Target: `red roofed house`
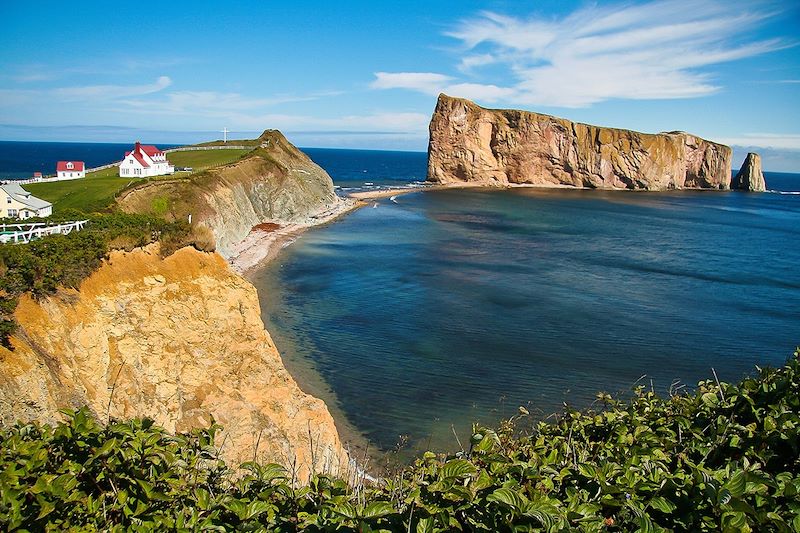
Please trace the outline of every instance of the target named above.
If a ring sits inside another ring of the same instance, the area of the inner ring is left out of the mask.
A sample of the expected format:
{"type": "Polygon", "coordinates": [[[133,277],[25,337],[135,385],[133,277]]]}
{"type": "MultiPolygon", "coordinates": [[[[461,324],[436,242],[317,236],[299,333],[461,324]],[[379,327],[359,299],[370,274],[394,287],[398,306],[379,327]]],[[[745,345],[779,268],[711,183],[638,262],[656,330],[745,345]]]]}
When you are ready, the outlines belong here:
{"type": "Polygon", "coordinates": [[[85,164],[81,161],[57,161],[57,179],[66,179],[81,178],[85,177],[85,164]]]}
{"type": "Polygon", "coordinates": [[[167,159],[165,153],[154,146],[150,145],[143,145],[137,141],[132,151],[126,153],[124,158],[119,167],[119,175],[122,177],[149,177],[174,173],[174,168],[167,159]]]}

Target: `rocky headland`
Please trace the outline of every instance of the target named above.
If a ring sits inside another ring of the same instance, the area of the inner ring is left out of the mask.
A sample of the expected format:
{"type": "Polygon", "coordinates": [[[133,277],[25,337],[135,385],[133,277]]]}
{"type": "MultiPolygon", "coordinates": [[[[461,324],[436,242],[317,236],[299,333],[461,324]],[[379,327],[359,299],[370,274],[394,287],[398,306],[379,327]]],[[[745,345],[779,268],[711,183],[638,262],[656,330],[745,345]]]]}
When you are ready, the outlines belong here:
{"type": "Polygon", "coordinates": [[[53,423],[61,419],[60,409],[87,406],[100,420],[149,417],[172,432],[208,426],[213,419],[224,427],[219,440],[222,455],[232,466],[248,460],[274,461],[294,469],[301,480],[311,471],[339,472],[348,465],[348,456],[341,443],[334,422],[324,402],[303,392],[285,369],[275,345],[263,325],[255,287],[232,271],[222,256],[185,247],[162,260],[155,244],[129,252],[116,251],[76,289],[63,289],[38,301],[24,294],[15,311],[17,330],[11,337],[12,351],[0,346],[0,417],[4,423],[34,420],[53,423]]]}
{"type": "Polygon", "coordinates": [[[449,184],[565,186],[587,188],[654,190],[688,189],[729,189],[731,180],[731,148],[684,132],[648,134],[627,130],[587,125],[547,115],[526,111],[485,109],[468,100],[441,94],[430,123],[430,136],[428,152],[428,181],[441,184],[449,184]]]}
{"type": "Polygon", "coordinates": [[[335,193],[333,183],[329,175],[305,154],[294,146],[278,130],[266,130],[259,138],[255,149],[238,161],[179,179],[156,180],[144,183],[122,193],[117,200],[118,207],[125,212],[154,214],[172,220],[187,220],[191,214],[193,223],[204,225],[213,231],[218,252],[228,259],[241,252],[241,244],[256,226],[265,222],[274,223],[280,226],[307,226],[319,223],[319,219],[351,209],[355,201],[339,198],[335,193]]]}

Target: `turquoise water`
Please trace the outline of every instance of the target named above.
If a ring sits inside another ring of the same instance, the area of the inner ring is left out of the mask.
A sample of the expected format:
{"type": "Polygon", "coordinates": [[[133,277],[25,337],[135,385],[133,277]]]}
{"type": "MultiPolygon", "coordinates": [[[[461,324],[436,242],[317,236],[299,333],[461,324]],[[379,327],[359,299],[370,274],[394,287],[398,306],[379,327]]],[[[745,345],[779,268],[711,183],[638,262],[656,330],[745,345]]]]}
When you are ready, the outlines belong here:
{"type": "Polygon", "coordinates": [[[564,402],[581,408],[590,404],[598,391],[624,392],[637,382],[665,394],[676,380],[690,385],[709,377],[713,367],[721,379],[736,380],[758,365],[780,365],[800,340],[800,195],[706,192],[646,193],[517,189],[512,191],[458,190],[414,193],[364,208],[327,227],[307,232],[275,261],[254,275],[266,324],[299,381],[332,404],[338,418],[347,421],[379,448],[390,448],[405,434],[415,447],[454,448],[451,424],[463,435],[474,420],[493,424],[522,405],[543,416],[559,409],[564,402]]]}

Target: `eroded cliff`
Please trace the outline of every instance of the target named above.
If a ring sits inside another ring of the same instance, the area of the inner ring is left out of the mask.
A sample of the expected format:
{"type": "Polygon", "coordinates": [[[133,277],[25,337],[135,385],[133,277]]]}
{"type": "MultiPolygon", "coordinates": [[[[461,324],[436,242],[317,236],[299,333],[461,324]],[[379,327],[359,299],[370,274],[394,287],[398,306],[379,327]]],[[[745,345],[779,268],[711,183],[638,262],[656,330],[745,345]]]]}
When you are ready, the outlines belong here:
{"type": "Polygon", "coordinates": [[[441,94],[430,124],[428,180],[444,184],[464,182],[487,185],[523,184],[619,189],[663,190],[689,188],[729,189],[731,176],[731,148],[682,132],[647,134],[626,130],[587,125],[547,115],[523,111],[485,109],[467,100],[441,94]]]}
{"type": "Polygon", "coordinates": [[[174,220],[186,220],[191,213],[193,222],[205,225],[213,230],[218,250],[224,257],[230,257],[233,246],[245,238],[253,227],[263,222],[292,223],[305,223],[335,208],[342,200],[336,196],[331,177],[305,154],[294,146],[277,130],[266,130],[259,139],[260,145],[240,161],[205,171],[183,179],[158,180],[145,183],[123,193],[117,200],[117,204],[124,212],[156,214],[174,220]]]}
{"type": "Polygon", "coordinates": [[[17,332],[12,336],[13,352],[0,346],[0,415],[5,423],[21,420],[56,421],[62,408],[87,405],[99,419],[148,416],[172,432],[210,424],[212,417],[225,427],[219,439],[223,455],[232,465],[255,458],[296,467],[301,480],[311,471],[334,471],[348,463],[330,412],[322,401],[304,393],[290,376],[262,322],[255,287],[231,271],[221,255],[184,248],[162,260],[155,245],[129,252],[116,252],[76,290],[67,288],[39,301],[23,295],[16,310],[17,332]]]}

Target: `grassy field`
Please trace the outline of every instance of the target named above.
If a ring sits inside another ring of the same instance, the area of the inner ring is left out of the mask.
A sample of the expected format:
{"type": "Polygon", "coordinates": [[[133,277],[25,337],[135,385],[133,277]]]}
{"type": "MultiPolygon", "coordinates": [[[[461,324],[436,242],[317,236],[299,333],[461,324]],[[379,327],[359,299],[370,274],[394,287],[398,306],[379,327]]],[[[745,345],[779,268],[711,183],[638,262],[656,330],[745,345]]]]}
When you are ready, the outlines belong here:
{"type": "Polygon", "coordinates": [[[195,151],[175,152],[168,154],[168,158],[171,163],[177,167],[190,167],[197,171],[233,162],[249,152],[249,150],[199,150],[195,151]]]}
{"type": "MultiPolygon", "coordinates": [[[[68,181],[30,184],[24,187],[34,195],[53,203],[54,213],[66,209],[76,209],[86,212],[93,212],[105,210],[114,203],[114,195],[130,183],[140,180],[118,177],[118,166],[87,174],[86,178],[68,181]]],[[[198,151],[175,152],[167,155],[170,162],[179,167],[192,167],[195,172],[235,161],[248,152],[247,150],[207,150],[198,151]]],[[[171,176],[164,176],[159,178],[173,178],[187,173],[177,173],[171,176]]]]}

